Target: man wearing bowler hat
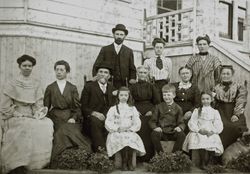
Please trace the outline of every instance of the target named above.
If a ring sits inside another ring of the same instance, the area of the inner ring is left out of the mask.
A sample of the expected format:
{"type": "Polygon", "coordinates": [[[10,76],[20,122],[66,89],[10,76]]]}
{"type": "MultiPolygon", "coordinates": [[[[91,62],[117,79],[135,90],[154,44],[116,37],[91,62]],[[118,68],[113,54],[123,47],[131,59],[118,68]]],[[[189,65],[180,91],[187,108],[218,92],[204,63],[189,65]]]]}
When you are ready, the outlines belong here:
{"type": "Polygon", "coordinates": [[[97,80],[86,83],[82,92],[81,97],[81,109],[84,116],[83,126],[85,131],[91,139],[94,152],[98,152],[100,147],[105,149],[106,140],[107,132],[104,126],[104,123],[106,118],[106,114],[111,106],[114,105],[114,97],[112,93],[115,89],[113,87],[108,81],[112,73],[112,69],[107,62],[101,62],[95,66],[97,74],[96,77],[97,80]]]}
{"type": "Polygon", "coordinates": [[[96,67],[99,63],[104,61],[109,63],[113,70],[113,86],[117,89],[121,87],[122,86],[128,86],[129,83],[135,83],[136,73],[136,69],[134,63],[134,58],[132,49],[129,48],[123,44],[124,39],[125,39],[128,34],[128,30],[126,28],[123,24],[117,24],[112,30],[114,39],[114,43],[111,44],[106,46],[102,47],[93,67],[93,76],[96,76],[96,67]]]}

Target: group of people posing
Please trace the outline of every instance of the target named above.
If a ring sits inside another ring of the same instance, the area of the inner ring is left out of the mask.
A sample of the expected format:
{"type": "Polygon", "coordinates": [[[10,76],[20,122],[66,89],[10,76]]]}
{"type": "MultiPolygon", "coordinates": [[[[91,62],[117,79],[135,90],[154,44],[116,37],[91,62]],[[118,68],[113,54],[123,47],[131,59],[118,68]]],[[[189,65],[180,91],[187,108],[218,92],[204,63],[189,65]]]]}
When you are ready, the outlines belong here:
{"type": "Polygon", "coordinates": [[[56,81],[47,86],[44,95],[40,82],[31,76],[32,69],[36,64],[36,59],[28,55],[23,55],[17,59],[20,71],[17,76],[4,85],[3,94],[1,98],[0,112],[2,121],[1,149],[2,169],[3,173],[16,174],[26,173],[26,169],[37,169],[42,168],[51,162],[67,148],[82,148],[90,152],[100,152],[103,148],[110,158],[120,151],[122,158],[122,170],[135,170],[131,160],[135,151],[138,155],[138,160],[142,162],[148,162],[155,154],[163,151],[161,141],[175,140],[173,152],[182,151],[189,153],[196,150],[200,155],[200,164],[202,169],[208,164],[210,157],[215,155],[220,156],[226,148],[237,140],[247,129],[246,120],[244,114],[244,110],[247,100],[247,91],[245,87],[233,81],[234,69],[231,65],[222,65],[219,59],[208,52],[210,41],[208,36],[199,36],[196,40],[199,49],[199,53],[189,59],[185,66],[180,67],[178,71],[181,81],[173,83],[176,79],[171,79],[171,74],[173,70],[171,59],[163,55],[165,43],[161,38],[155,38],[152,44],[155,51],[155,56],[145,60],[143,64],[136,68],[134,64],[133,51],[122,43],[129,32],[123,24],[117,24],[112,30],[115,42],[102,48],[93,66],[93,80],[85,83],[80,99],[76,86],[67,81],[67,75],[70,71],[69,63],[63,60],[55,62],[54,67],[56,81]]]}

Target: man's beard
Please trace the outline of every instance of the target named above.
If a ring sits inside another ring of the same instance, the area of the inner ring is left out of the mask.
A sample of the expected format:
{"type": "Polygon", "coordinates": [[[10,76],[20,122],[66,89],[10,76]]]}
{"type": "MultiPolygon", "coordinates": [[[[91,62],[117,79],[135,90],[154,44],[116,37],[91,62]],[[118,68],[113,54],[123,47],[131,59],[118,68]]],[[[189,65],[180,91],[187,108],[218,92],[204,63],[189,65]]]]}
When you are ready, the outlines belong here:
{"type": "Polygon", "coordinates": [[[107,83],[107,79],[103,78],[98,79],[99,82],[103,84],[106,84],[107,83]]]}
{"type": "Polygon", "coordinates": [[[123,43],[124,39],[118,38],[116,38],[115,41],[115,43],[119,45],[123,43]]]}

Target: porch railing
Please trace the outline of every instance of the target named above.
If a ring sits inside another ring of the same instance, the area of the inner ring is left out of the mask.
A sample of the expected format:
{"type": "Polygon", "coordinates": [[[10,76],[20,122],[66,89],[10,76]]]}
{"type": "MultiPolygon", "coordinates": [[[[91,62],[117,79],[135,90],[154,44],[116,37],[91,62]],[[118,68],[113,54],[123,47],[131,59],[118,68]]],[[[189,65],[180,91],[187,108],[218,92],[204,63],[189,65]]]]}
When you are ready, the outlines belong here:
{"type": "Polygon", "coordinates": [[[194,8],[187,8],[189,9],[184,9],[166,13],[145,18],[144,29],[144,39],[146,43],[146,47],[151,46],[152,42],[155,37],[159,37],[164,39],[167,43],[179,42],[184,41],[192,41],[195,31],[195,22],[195,13],[194,8]]]}

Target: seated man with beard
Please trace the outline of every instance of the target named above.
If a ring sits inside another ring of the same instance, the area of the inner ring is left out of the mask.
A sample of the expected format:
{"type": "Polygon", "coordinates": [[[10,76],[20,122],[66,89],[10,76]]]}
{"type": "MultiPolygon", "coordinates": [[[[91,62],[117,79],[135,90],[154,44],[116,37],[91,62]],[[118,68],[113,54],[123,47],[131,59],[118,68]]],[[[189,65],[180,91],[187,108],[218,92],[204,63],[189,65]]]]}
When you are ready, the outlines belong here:
{"type": "Polygon", "coordinates": [[[107,132],[104,126],[104,123],[106,118],[106,114],[109,109],[114,103],[114,97],[111,93],[115,90],[112,85],[108,83],[108,79],[110,78],[112,69],[107,62],[102,62],[96,66],[97,80],[90,82],[85,85],[81,95],[81,108],[84,118],[84,128],[86,133],[90,136],[92,143],[92,147],[94,152],[98,152],[101,146],[104,150],[106,146],[106,140],[107,132]]]}

